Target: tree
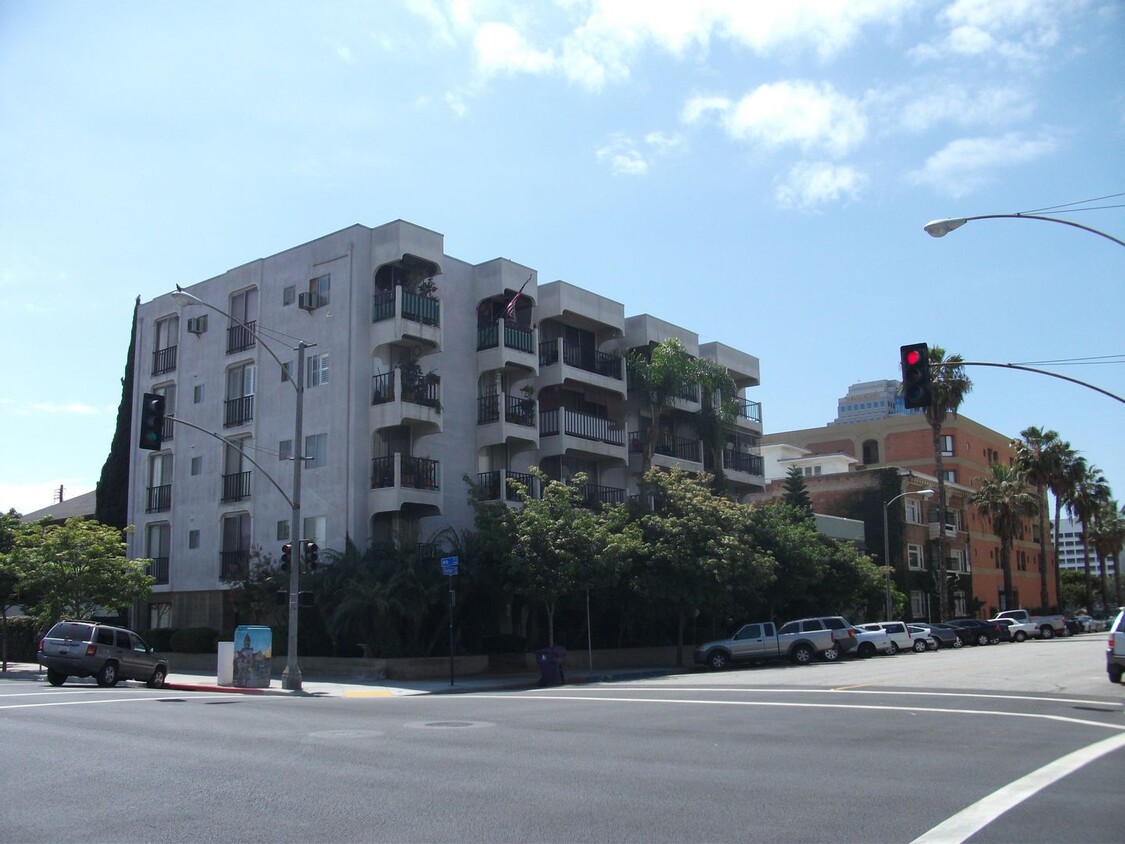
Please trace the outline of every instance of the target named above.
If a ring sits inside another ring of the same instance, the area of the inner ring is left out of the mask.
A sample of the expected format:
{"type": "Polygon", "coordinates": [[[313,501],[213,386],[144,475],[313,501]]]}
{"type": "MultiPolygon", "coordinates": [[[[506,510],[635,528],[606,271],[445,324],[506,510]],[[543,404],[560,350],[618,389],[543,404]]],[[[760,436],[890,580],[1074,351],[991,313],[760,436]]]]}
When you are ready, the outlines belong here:
{"type": "Polygon", "coordinates": [[[23,587],[30,596],[24,610],[46,625],[63,618],[86,618],[97,612],[124,607],[148,596],[154,579],[145,573],[152,560],[140,559],[128,560],[125,556],[125,543],[118,528],[73,516],[63,524],[35,523],[17,539],[14,553],[18,555],[23,573],[23,587]]]}
{"type": "Polygon", "coordinates": [[[738,410],[737,387],[727,368],[716,361],[708,359],[697,359],[695,363],[701,391],[701,410],[690,419],[700,438],[705,453],[705,462],[714,476],[713,488],[720,493],[726,488],[723,455],[729,433],[733,430],[738,410]]]}
{"type": "Polygon", "coordinates": [[[800,467],[794,465],[789,468],[784,484],[784,500],[810,519],[813,514],[812,504],[805,484],[803,472],[800,467]]]}
{"type": "Polygon", "coordinates": [[[2,671],[8,671],[8,612],[19,600],[20,572],[16,556],[12,553],[18,537],[25,527],[18,513],[13,509],[7,513],[0,515],[0,623],[2,623],[2,671]]]}
{"type": "MultiPolygon", "coordinates": [[[[1118,508],[1116,501],[1107,500],[1098,511],[1090,531],[1092,543],[1099,561],[1099,572],[1101,599],[1103,608],[1109,608],[1107,564],[1110,557],[1114,559],[1115,573],[1120,571],[1120,553],[1125,540],[1125,520],[1118,508]]],[[[1119,592],[1119,579],[1115,591],[1119,592]]]]}
{"type": "Polygon", "coordinates": [[[1086,463],[1085,459],[1078,457],[1075,466],[1075,481],[1066,502],[1072,516],[1078,519],[1082,526],[1081,532],[1086,583],[1085,602],[1087,612],[1092,608],[1092,595],[1090,584],[1089,531],[1098,512],[1109,499],[1109,487],[1101,471],[1095,466],[1086,463]]]}
{"type": "Polygon", "coordinates": [[[1078,472],[1078,455],[1069,443],[1060,439],[1046,447],[1050,457],[1047,483],[1055,502],[1054,513],[1054,528],[1055,582],[1058,599],[1058,608],[1061,612],[1068,605],[1063,602],[1062,582],[1060,562],[1060,521],[1061,511],[1073,488],[1078,472]]]}
{"type": "Polygon", "coordinates": [[[102,468],[95,494],[95,519],[103,524],[125,529],[128,517],[127,511],[129,476],[130,447],[132,440],[132,417],[134,360],[137,337],[137,318],[140,301],[139,295],[135,302],[125,370],[122,380],[122,393],[117,415],[116,426],[107,459],[102,468]]]}
{"type": "Polygon", "coordinates": [[[929,348],[932,403],[924,410],[931,429],[935,462],[935,474],[938,483],[939,531],[937,543],[938,555],[938,575],[939,609],[942,620],[948,617],[949,591],[947,587],[947,544],[944,527],[947,509],[947,497],[942,459],[941,430],[946,419],[950,414],[956,419],[957,412],[965,397],[972,389],[972,383],[965,373],[961,355],[946,355],[946,351],[938,345],[929,348]]]}
{"type": "MultiPolygon", "coordinates": [[[[1046,612],[1049,606],[1047,551],[1047,488],[1055,472],[1059,453],[1054,446],[1060,441],[1058,433],[1052,430],[1045,430],[1032,426],[1021,431],[1019,439],[1013,441],[1016,465],[1024,474],[1028,482],[1035,488],[1037,504],[1039,537],[1040,606],[1046,612]]],[[[1056,555],[1056,570],[1059,563],[1056,555]]]]}
{"type": "Polygon", "coordinates": [[[641,443],[643,471],[647,471],[652,465],[652,459],[658,445],[664,419],[676,400],[684,396],[699,380],[700,366],[698,360],[692,357],[677,338],[668,338],[645,349],[627,351],[626,356],[632,390],[636,392],[644,408],[648,410],[649,426],[641,443]]]}
{"type": "Polygon", "coordinates": [[[1027,491],[1025,478],[1020,471],[995,462],[990,464],[990,475],[982,481],[976,492],[970,497],[970,501],[982,515],[990,520],[994,532],[999,537],[1004,589],[1004,609],[1013,609],[1011,555],[1014,539],[1022,532],[1023,520],[1038,511],[1040,502],[1027,491]]]}

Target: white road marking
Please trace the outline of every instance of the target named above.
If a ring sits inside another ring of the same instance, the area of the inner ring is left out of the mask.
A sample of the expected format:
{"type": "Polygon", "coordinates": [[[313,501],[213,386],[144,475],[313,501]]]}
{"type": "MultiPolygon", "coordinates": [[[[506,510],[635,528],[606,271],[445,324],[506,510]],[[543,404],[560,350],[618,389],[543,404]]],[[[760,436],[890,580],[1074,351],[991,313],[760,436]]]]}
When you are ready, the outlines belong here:
{"type": "Polygon", "coordinates": [[[190,700],[225,699],[231,696],[227,694],[221,694],[205,695],[192,693],[189,698],[165,695],[146,697],[115,698],[98,700],[84,699],[75,699],[59,701],[31,703],[7,704],[0,703],[0,710],[70,706],[92,705],[183,700],[190,700]]]}
{"type": "Polygon", "coordinates": [[[1048,786],[1104,755],[1125,747],[1125,733],[1121,733],[1070,753],[1032,772],[983,798],[915,839],[911,844],[960,844],[1009,810],[1048,786]]]}

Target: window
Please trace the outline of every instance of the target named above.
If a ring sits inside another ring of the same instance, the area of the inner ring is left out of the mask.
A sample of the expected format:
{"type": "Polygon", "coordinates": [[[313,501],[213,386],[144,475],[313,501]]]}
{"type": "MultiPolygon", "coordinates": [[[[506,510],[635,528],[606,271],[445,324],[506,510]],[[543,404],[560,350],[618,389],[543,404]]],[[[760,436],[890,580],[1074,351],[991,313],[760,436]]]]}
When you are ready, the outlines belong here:
{"type": "Polygon", "coordinates": [[[155,455],[151,458],[149,464],[149,483],[147,489],[146,512],[164,512],[171,508],[173,456],[169,453],[155,455]]]}
{"type": "MultiPolygon", "coordinates": [[[[167,384],[152,388],[155,394],[164,396],[165,400],[165,413],[167,417],[174,416],[176,409],[176,388],[174,384],[167,384]]],[[[166,417],[162,428],[161,437],[163,441],[167,441],[172,440],[175,429],[174,420],[166,417]]]]}
{"type": "Polygon", "coordinates": [[[305,460],[305,467],[310,469],[324,466],[327,462],[327,434],[308,435],[305,439],[305,447],[303,456],[305,460]]]}
{"type": "Polygon", "coordinates": [[[821,621],[814,619],[801,621],[801,632],[809,632],[826,629],[825,628],[821,621]]]}
{"type": "Polygon", "coordinates": [[[204,385],[195,385],[193,389],[193,403],[198,404],[202,403],[204,400],[204,385]]]}
{"type": "Polygon", "coordinates": [[[276,539],[279,541],[287,541],[290,537],[290,523],[286,520],[278,520],[276,527],[276,539]]]}
{"type": "Polygon", "coordinates": [[[222,482],[222,502],[229,502],[240,501],[250,496],[251,484],[251,464],[243,452],[249,448],[250,438],[246,437],[236,441],[228,442],[224,449],[224,458],[222,482]]]}
{"type": "Polygon", "coordinates": [[[949,570],[953,572],[970,574],[970,567],[967,561],[964,549],[950,549],[949,554],[949,570]]]}
{"type": "Polygon", "coordinates": [[[294,364],[291,360],[282,364],[281,375],[281,380],[283,383],[290,380],[294,364]]]}
{"type": "Polygon", "coordinates": [[[322,549],[325,545],[326,531],[326,516],[313,516],[303,518],[302,539],[314,540],[322,549]]]}
{"type": "Polygon", "coordinates": [[[246,423],[253,419],[253,398],[256,386],[256,366],[252,363],[243,363],[227,369],[227,389],[224,413],[224,426],[229,427],[246,423]]]}
{"type": "Polygon", "coordinates": [[[279,441],[278,454],[279,460],[286,461],[291,460],[293,456],[292,443],[291,439],[279,441]]]}
{"type": "Polygon", "coordinates": [[[257,309],[257,290],[253,288],[232,295],[230,301],[230,313],[233,318],[228,328],[227,349],[228,354],[242,351],[255,346],[255,332],[257,309]]]}
{"type": "Polygon", "coordinates": [[[148,524],[146,531],[146,538],[147,556],[152,561],[147,572],[153,577],[156,584],[169,584],[170,532],[170,525],[166,523],[148,524]]]}
{"type": "Polygon", "coordinates": [[[176,354],[178,339],[179,316],[171,316],[156,321],[155,326],[154,348],[152,374],[157,375],[173,371],[176,367],[176,354]]]}
{"type": "Polygon", "coordinates": [[[311,355],[307,360],[306,387],[312,387],[329,384],[329,355],[326,353],[318,355],[311,355]]]}
{"type": "Polygon", "coordinates": [[[761,638],[762,634],[761,629],[761,625],[757,624],[750,624],[745,626],[733,637],[737,640],[752,639],[761,638]]]}
{"type": "Polygon", "coordinates": [[[319,306],[323,306],[329,304],[330,286],[330,275],[326,274],[309,280],[309,294],[319,294],[319,306]]]}
{"type": "Polygon", "coordinates": [[[251,515],[243,513],[224,516],[222,524],[222,542],[220,556],[220,579],[225,580],[240,580],[248,577],[251,533],[251,515]]]}
{"type": "Polygon", "coordinates": [[[954,456],[954,443],[952,435],[941,435],[941,452],[943,456],[954,456]]]}
{"type": "Polygon", "coordinates": [[[202,456],[195,456],[191,458],[191,467],[190,474],[193,476],[199,476],[202,472],[202,456]]]}
{"type": "Polygon", "coordinates": [[[953,598],[954,610],[954,615],[958,617],[964,617],[969,615],[967,608],[966,592],[962,591],[954,592],[953,598]]]}
{"type": "Polygon", "coordinates": [[[188,549],[198,549],[200,542],[200,531],[197,529],[191,529],[188,534],[188,549]]]}
{"type": "Polygon", "coordinates": [[[862,445],[862,461],[864,465],[870,465],[879,463],[879,446],[877,440],[865,440],[862,445]]]}
{"type": "Polygon", "coordinates": [[[914,619],[922,619],[928,617],[928,596],[924,591],[918,590],[911,590],[910,594],[911,608],[911,614],[914,619]]]}
{"type": "Polygon", "coordinates": [[[171,626],[171,602],[157,602],[149,604],[149,629],[153,629],[166,628],[171,626]]]}
{"type": "Polygon", "coordinates": [[[905,519],[907,523],[914,524],[921,524],[923,511],[922,502],[918,499],[909,497],[905,499],[905,519]]]}
{"type": "Polygon", "coordinates": [[[924,548],[920,545],[909,544],[907,547],[907,554],[908,568],[912,570],[925,570],[925,565],[924,548]]]}
{"type": "Polygon", "coordinates": [[[296,292],[295,285],[289,285],[283,288],[283,306],[288,306],[293,304],[296,299],[296,292]]]}

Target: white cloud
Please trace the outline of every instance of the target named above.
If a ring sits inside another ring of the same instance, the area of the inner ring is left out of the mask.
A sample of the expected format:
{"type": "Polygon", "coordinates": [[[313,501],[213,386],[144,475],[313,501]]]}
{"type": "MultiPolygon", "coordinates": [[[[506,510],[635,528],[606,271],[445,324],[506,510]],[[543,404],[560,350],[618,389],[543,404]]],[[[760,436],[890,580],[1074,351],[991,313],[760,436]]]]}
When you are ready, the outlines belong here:
{"type": "Polygon", "coordinates": [[[486,75],[493,75],[501,73],[521,73],[539,74],[549,72],[555,65],[554,57],[548,52],[533,49],[514,27],[500,23],[485,23],[477,29],[474,39],[474,44],[479,69],[486,75]]]}
{"type": "Polygon", "coordinates": [[[964,126],[1002,126],[1028,119],[1035,110],[1035,103],[1031,94],[1023,88],[1011,87],[989,87],[974,91],[960,85],[950,85],[937,92],[921,96],[907,103],[896,114],[897,122],[910,132],[921,133],[939,124],[948,123],[964,126]]]}
{"type": "Polygon", "coordinates": [[[778,185],[775,194],[775,199],[782,208],[807,210],[819,205],[857,198],[867,182],[867,175],[850,166],[839,166],[824,162],[803,162],[794,166],[778,185]]]}
{"type": "Polygon", "coordinates": [[[688,100],[681,112],[681,121],[689,125],[701,122],[713,114],[721,116],[730,110],[733,104],[729,98],[722,96],[706,96],[698,95],[688,100]]]}
{"type": "Polygon", "coordinates": [[[837,92],[829,83],[818,84],[801,81],[784,81],[760,86],[728,109],[723,116],[723,127],[732,138],[771,147],[794,144],[805,150],[820,148],[833,155],[843,155],[865,139],[868,124],[857,102],[837,92]]]}
{"type": "Polygon", "coordinates": [[[1056,149],[1056,142],[1050,137],[1031,138],[1020,133],[1012,132],[999,137],[964,138],[953,141],[927,159],[923,167],[910,175],[912,183],[930,186],[940,194],[959,199],[992,182],[998,169],[1026,164],[1051,153],[1056,149]]]}
{"type": "Polygon", "coordinates": [[[643,176],[649,172],[653,160],[667,155],[684,145],[680,137],[660,132],[650,132],[639,141],[627,135],[620,133],[612,135],[602,147],[594,152],[598,160],[609,164],[613,173],[620,175],[643,176]]]}
{"type": "Polygon", "coordinates": [[[926,60],[944,57],[948,55],[996,57],[1015,65],[1032,65],[1042,52],[1056,45],[1059,39],[1058,21],[1068,18],[1070,12],[1086,4],[1086,0],[956,0],[938,12],[937,23],[946,28],[946,34],[911,51],[916,58],[926,60]]]}

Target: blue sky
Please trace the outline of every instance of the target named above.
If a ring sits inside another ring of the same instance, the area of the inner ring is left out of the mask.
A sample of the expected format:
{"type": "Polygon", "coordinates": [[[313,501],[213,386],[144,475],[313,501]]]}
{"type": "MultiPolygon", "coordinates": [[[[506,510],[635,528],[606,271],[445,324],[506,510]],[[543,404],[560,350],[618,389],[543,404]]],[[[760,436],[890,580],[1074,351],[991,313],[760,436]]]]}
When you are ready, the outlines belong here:
{"type": "MultiPolygon", "coordinates": [[[[938,241],[921,230],[931,218],[1027,211],[1125,192],[1125,9],[1120,0],[789,0],[783,2],[626,0],[199,3],[0,2],[0,332],[10,360],[0,392],[0,508],[29,512],[49,505],[59,484],[70,497],[93,489],[111,442],[134,298],[145,300],[355,223],[372,226],[400,218],[444,233],[448,253],[471,262],[507,257],[624,303],[628,314],[648,312],[760,357],[766,432],[825,425],[852,382],[897,377],[899,344],[927,340],[972,360],[1018,363],[1100,358],[1099,363],[1044,366],[1125,396],[1125,249],[1071,227],[1024,220],[977,221],[938,241]]],[[[1031,425],[1054,428],[1099,467],[1125,499],[1124,405],[1054,378],[977,367],[963,413],[1010,436],[1031,425]]],[[[1125,209],[1116,206],[1067,215],[1125,240],[1125,209]]]]}

